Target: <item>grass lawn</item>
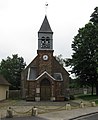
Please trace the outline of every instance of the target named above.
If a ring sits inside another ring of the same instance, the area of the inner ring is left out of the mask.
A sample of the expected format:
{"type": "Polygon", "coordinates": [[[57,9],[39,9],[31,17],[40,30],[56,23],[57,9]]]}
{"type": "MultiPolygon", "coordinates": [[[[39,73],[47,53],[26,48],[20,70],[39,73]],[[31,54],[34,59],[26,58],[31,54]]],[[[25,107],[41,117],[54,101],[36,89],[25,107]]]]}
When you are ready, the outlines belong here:
{"type": "Polygon", "coordinates": [[[76,97],[78,98],[76,99],[81,99],[87,101],[95,101],[97,105],[98,103],[98,96],[94,95],[93,96],[91,95],[80,95],[76,97]]]}
{"type": "Polygon", "coordinates": [[[95,100],[95,102],[98,106],[98,100],[95,100]]]}

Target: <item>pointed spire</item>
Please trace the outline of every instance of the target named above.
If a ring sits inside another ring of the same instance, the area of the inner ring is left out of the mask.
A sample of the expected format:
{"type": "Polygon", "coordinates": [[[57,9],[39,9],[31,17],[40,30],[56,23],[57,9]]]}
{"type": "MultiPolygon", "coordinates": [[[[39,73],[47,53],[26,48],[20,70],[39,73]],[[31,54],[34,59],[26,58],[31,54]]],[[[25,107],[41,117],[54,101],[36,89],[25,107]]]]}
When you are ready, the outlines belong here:
{"type": "Polygon", "coordinates": [[[45,17],[39,31],[37,32],[44,33],[53,33],[48,21],[46,14],[45,17]]]}

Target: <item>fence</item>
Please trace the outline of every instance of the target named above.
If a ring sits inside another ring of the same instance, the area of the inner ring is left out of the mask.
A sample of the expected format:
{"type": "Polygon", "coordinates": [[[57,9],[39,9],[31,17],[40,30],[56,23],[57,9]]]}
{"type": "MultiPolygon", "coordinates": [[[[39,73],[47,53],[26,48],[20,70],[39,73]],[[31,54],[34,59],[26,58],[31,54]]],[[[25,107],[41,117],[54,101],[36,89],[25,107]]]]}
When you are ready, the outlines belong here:
{"type": "Polygon", "coordinates": [[[10,90],[9,93],[9,98],[14,99],[21,99],[21,91],[19,90],[10,90]]]}
{"type": "MultiPolygon", "coordinates": [[[[69,94],[72,95],[84,94],[88,93],[86,94],[90,94],[92,91],[92,89],[91,88],[70,88],[69,90],[69,94]]],[[[96,90],[94,87],[94,92],[95,94],[96,90]]]]}
{"type": "MultiPolygon", "coordinates": [[[[9,93],[9,98],[14,99],[21,99],[21,91],[19,90],[10,90],[9,93]]],[[[85,92],[83,88],[70,88],[69,91],[70,96],[71,95],[84,94],[84,92],[85,92]]],[[[91,88],[87,88],[87,94],[90,94],[92,90],[91,88]]],[[[94,87],[94,89],[94,94],[96,91],[94,87]]],[[[85,88],[85,90],[86,90],[86,89],[85,88]]]]}

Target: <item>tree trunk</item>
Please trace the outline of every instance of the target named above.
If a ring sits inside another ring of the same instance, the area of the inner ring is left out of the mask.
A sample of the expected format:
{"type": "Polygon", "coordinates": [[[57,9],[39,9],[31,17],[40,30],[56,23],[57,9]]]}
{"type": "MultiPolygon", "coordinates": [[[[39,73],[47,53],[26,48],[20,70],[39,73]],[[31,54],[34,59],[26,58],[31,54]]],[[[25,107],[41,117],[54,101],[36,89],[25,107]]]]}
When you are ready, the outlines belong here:
{"type": "Polygon", "coordinates": [[[93,97],[94,87],[94,83],[92,81],[92,90],[91,94],[93,97]]]}
{"type": "Polygon", "coordinates": [[[96,81],[96,94],[98,97],[98,81],[96,81]]]}

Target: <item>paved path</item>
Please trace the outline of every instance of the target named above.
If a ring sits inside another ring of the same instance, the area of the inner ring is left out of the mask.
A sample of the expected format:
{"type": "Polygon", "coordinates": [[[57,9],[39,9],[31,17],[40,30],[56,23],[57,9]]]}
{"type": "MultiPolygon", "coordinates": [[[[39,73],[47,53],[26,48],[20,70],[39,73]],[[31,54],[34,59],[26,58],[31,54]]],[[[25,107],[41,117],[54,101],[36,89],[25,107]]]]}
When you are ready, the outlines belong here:
{"type": "Polygon", "coordinates": [[[16,118],[12,118],[8,119],[9,118],[5,119],[5,118],[1,120],[33,120],[31,119],[36,120],[71,120],[73,118],[84,115],[89,114],[96,112],[98,112],[98,107],[88,107],[86,108],[81,108],[70,110],[66,110],[53,112],[42,114],[40,114],[36,117],[24,117],[18,118],[20,117],[16,118]]]}
{"type": "Polygon", "coordinates": [[[98,112],[98,107],[89,107],[85,108],[81,108],[70,110],[66,110],[54,112],[50,113],[42,114],[39,116],[50,120],[69,120],[69,119],[84,115],[96,112],[98,112]]]}

